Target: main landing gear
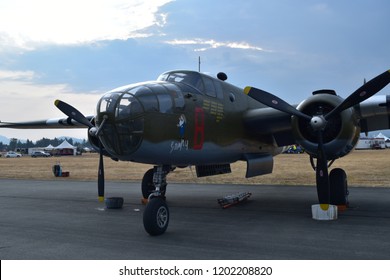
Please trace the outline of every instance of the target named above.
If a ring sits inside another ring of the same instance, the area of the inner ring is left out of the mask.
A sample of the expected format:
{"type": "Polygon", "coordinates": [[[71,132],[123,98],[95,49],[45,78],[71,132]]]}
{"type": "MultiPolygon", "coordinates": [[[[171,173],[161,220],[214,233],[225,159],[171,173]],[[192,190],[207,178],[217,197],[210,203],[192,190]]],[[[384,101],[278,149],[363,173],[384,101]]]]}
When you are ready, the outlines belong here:
{"type": "MultiPolygon", "coordinates": [[[[320,201],[323,201],[323,195],[328,195],[329,204],[335,205],[341,208],[347,208],[349,205],[348,197],[349,193],[347,179],[347,174],[343,169],[339,168],[335,168],[330,171],[329,176],[329,190],[318,189],[318,196],[320,201]]],[[[316,166],[313,157],[310,157],[310,162],[312,167],[316,172],[316,166]]],[[[335,160],[329,162],[328,167],[329,169],[335,160]]]]}
{"type": "Polygon", "coordinates": [[[142,181],[142,193],[145,201],[147,199],[148,202],[145,209],[143,217],[143,221],[145,230],[152,236],[159,235],[163,234],[166,230],[168,226],[169,222],[169,210],[165,200],[166,187],[167,185],[166,181],[166,177],[169,172],[173,170],[171,166],[163,165],[161,166],[156,166],[152,169],[148,170],[145,174],[142,181]]]}

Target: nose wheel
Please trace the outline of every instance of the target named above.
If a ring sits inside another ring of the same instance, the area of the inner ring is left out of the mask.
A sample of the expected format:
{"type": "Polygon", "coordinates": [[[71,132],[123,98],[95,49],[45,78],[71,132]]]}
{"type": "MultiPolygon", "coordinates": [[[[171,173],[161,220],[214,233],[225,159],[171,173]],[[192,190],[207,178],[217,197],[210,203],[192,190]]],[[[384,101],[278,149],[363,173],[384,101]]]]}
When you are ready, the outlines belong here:
{"type": "Polygon", "coordinates": [[[165,232],[168,226],[169,222],[169,209],[165,201],[162,197],[152,197],[149,201],[145,209],[143,219],[144,227],[147,233],[153,236],[161,235],[165,232]]]}

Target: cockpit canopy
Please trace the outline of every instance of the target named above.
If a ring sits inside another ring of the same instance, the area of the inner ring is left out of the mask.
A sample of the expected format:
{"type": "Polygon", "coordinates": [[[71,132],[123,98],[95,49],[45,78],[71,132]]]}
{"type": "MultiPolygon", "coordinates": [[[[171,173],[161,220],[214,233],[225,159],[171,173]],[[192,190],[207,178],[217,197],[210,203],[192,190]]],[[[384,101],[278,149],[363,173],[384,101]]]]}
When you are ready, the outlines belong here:
{"type": "Polygon", "coordinates": [[[191,71],[169,71],[171,72],[166,72],[160,75],[157,80],[160,81],[164,81],[174,83],[183,83],[191,86],[195,88],[200,92],[204,92],[204,87],[202,79],[200,73],[191,71]]]}
{"type": "Polygon", "coordinates": [[[97,110],[99,115],[106,113],[118,119],[133,118],[145,112],[155,111],[164,113],[173,111],[173,107],[184,108],[184,99],[181,90],[173,84],[163,83],[158,83],[149,83],[135,84],[113,90],[107,93],[103,96],[98,104],[97,110]]]}
{"type": "Polygon", "coordinates": [[[160,75],[157,80],[160,81],[164,81],[172,83],[184,84],[196,89],[199,93],[208,95],[209,96],[218,98],[223,99],[223,92],[222,85],[223,81],[215,79],[209,76],[195,71],[178,70],[176,71],[172,71],[166,72],[160,75]]]}

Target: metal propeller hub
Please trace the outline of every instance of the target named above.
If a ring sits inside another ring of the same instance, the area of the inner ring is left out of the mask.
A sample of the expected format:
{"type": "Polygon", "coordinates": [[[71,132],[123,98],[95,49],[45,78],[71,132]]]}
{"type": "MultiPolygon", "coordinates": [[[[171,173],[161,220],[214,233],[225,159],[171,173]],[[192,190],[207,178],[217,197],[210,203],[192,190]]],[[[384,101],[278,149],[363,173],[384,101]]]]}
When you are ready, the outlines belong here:
{"type": "Polygon", "coordinates": [[[105,115],[103,116],[103,120],[99,127],[94,126],[94,127],[89,128],[88,132],[91,136],[96,137],[98,137],[100,134],[104,126],[104,125],[108,119],[108,117],[109,116],[105,115]]]}
{"type": "Polygon", "coordinates": [[[97,133],[98,129],[95,127],[93,127],[88,130],[89,135],[90,135],[94,137],[98,134],[97,133]]]}
{"type": "Polygon", "coordinates": [[[313,116],[311,120],[310,119],[310,123],[314,131],[324,130],[327,124],[327,122],[324,117],[325,116],[321,115],[319,116],[313,116]]]}

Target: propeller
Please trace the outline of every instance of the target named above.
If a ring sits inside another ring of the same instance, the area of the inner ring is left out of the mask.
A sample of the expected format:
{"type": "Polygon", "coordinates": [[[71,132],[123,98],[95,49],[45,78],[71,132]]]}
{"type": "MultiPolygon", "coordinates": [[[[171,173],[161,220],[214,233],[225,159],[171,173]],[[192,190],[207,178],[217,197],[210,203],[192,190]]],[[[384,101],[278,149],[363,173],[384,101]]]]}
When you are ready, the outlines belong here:
{"type": "Polygon", "coordinates": [[[104,193],[105,183],[104,172],[103,153],[103,149],[102,144],[99,140],[99,158],[98,177],[98,198],[100,202],[103,202],[104,200],[104,193]]]}
{"type": "MultiPolygon", "coordinates": [[[[82,124],[89,128],[88,133],[94,136],[98,136],[99,135],[104,124],[107,119],[106,115],[98,130],[82,113],[72,106],[60,100],[56,100],[54,103],[57,108],[70,118],[82,124]]],[[[98,179],[98,198],[100,202],[104,202],[104,193],[105,183],[104,175],[103,152],[103,147],[101,142],[99,140],[99,156],[98,179]]]]}
{"type": "Polygon", "coordinates": [[[310,116],[298,110],[283,100],[268,92],[252,87],[247,87],[243,90],[247,95],[264,104],[272,108],[309,121],[311,126],[317,133],[317,139],[318,143],[317,152],[316,182],[319,202],[323,210],[328,210],[330,199],[330,188],[328,166],[326,154],[323,141],[324,131],[328,121],[343,111],[356,105],[364,101],[378,92],[390,83],[390,69],[372,79],[359,88],[331,111],[325,115],[321,114],[320,115],[310,116]]]}
{"type": "Polygon", "coordinates": [[[374,95],[381,90],[390,83],[390,70],[388,70],[367,82],[359,88],[353,93],[344,100],[340,105],[335,108],[325,116],[326,120],[330,119],[344,110],[354,106],[364,101],[370,97],[374,95]]]}
{"type": "Polygon", "coordinates": [[[94,127],[94,126],[82,113],[72,106],[60,100],[55,100],[55,106],[64,113],[64,114],[82,124],[86,126],[90,129],[94,127]]]}
{"type": "Polygon", "coordinates": [[[270,93],[263,90],[251,87],[246,87],[244,90],[245,94],[246,94],[258,101],[270,107],[289,114],[306,119],[310,121],[313,118],[309,116],[298,110],[280,98],[270,93]]]}
{"type": "Polygon", "coordinates": [[[320,131],[318,131],[318,142],[317,155],[316,178],[316,182],[317,190],[320,206],[323,210],[327,210],[329,208],[330,198],[330,186],[329,179],[328,164],[326,155],[325,151],[323,147],[323,133],[320,131]]]}

